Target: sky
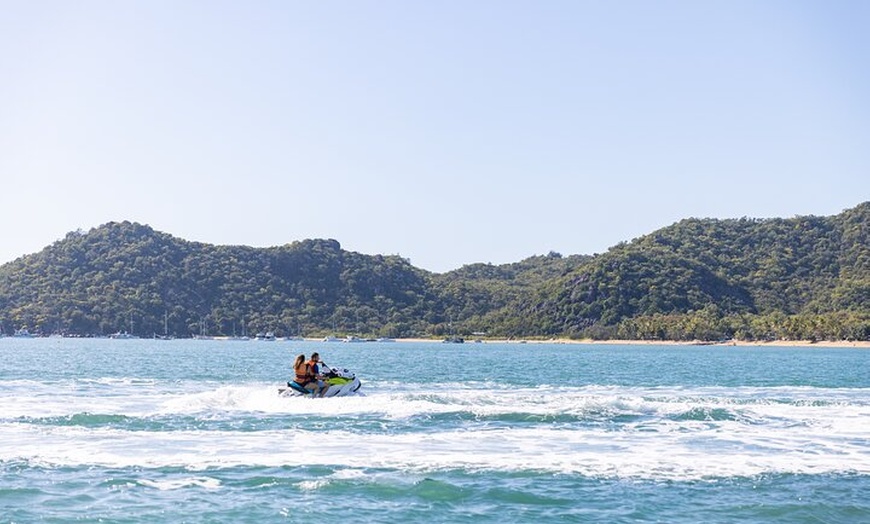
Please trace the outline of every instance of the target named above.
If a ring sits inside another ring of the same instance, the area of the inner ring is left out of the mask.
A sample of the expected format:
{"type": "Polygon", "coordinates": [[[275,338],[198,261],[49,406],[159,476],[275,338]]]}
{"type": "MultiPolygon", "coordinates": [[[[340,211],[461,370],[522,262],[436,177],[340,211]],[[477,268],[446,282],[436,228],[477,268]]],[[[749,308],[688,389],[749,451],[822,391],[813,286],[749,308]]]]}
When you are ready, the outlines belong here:
{"type": "Polygon", "coordinates": [[[68,233],[126,219],[187,240],[223,245],[276,246],[311,238],[334,238],[348,251],[403,256],[417,267],[440,273],[478,262],[504,264],[547,253],[594,254],[687,218],[833,216],[870,198],[870,1],[778,0],[641,1],[555,0],[322,0],[312,1],[128,0],[0,1],[0,264],[41,250],[68,233]]]}

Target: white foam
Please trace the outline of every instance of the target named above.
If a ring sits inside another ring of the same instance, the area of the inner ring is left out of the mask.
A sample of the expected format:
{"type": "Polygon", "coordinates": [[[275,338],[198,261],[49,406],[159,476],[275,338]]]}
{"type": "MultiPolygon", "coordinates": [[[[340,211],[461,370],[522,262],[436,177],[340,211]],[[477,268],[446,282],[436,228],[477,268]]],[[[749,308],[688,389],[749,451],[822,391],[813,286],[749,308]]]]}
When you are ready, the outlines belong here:
{"type": "MultiPolygon", "coordinates": [[[[597,386],[570,388],[499,389],[467,384],[435,389],[423,386],[391,384],[364,397],[318,399],[278,397],[272,384],[227,385],[190,393],[186,384],[167,389],[130,384],[117,387],[123,394],[94,398],[76,396],[39,405],[38,399],[47,400],[41,392],[31,396],[18,392],[18,398],[30,399],[23,408],[5,398],[1,399],[4,416],[0,424],[0,461],[21,460],[54,465],[154,468],[181,467],[190,470],[239,466],[342,466],[343,475],[361,475],[372,467],[424,472],[448,469],[514,471],[526,470],[594,476],[663,479],[745,476],[774,472],[793,473],[853,472],[870,475],[870,446],[865,425],[870,415],[870,389],[835,390],[808,388],[635,388],[597,386]],[[386,430],[335,427],[327,432],[304,429],[246,431],[131,431],[106,427],[64,427],[26,423],[12,419],[6,410],[37,418],[50,413],[81,413],[90,407],[94,413],[115,413],[130,416],[187,415],[232,417],[240,412],[270,420],[287,415],[320,415],[355,420],[359,418],[377,420],[386,430]],[[415,431],[416,417],[459,414],[447,424],[437,422],[415,431]]],[[[327,477],[300,488],[315,489],[338,477],[327,477]]]]}
{"type": "Polygon", "coordinates": [[[193,477],[191,478],[151,480],[145,479],[138,481],[138,484],[145,486],[154,488],[163,491],[169,491],[193,486],[200,487],[210,490],[214,490],[220,488],[221,484],[220,480],[209,477],[193,477]]]}
{"type": "Polygon", "coordinates": [[[299,488],[304,491],[315,491],[322,488],[330,483],[330,479],[316,479],[312,480],[308,480],[297,483],[299,488]]]}
{"type": "Polygon", "coordinates": [[[474,470],[532,470],[555,473],[579,473],[584,475],[653,478],[697,478],[711,476],[743,476],[771,472],[810,473],[850,471],[870,475],[870,460],[866,439],[853,439],[824,430],[783,432],[753,431],[734,422],[708,427],[698,422],[689,424],[652,424],[643,431],[609,431],[598,429],[505,428],[469,431],[457,430],[428,433],[386,434],[361,434],[339,431],[193,432],[189,431],[156,433],[109,430],[22,428],[0,430],[0,460],[27,460],[56,465],[94,465],[108,467],[182,467],[194,470],[247,465],[278,466],[322,465],[361,468],[394,468],[423,471],[460,468],[474,470]],[[304,457],[297,451],[305,447],[304,457]]]}

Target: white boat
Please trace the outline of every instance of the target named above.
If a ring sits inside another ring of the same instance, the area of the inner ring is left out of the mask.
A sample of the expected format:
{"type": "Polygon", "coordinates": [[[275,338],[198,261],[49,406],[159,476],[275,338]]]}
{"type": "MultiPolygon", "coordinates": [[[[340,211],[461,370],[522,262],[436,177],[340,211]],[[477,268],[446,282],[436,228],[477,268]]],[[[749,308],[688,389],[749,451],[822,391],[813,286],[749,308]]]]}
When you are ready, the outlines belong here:
{"type": "Polygon", "coordinates": [[[265,333],[257,333],[255,337],[255,340],[264,341],[275,341],[276,339],[275,334],[271,332],[267,332],[265,333]]]}
{"type": "Polygon", "coordinates": [[[109,338],[114,339],[137,339],[138,337],[129,333],[125,332],[119,332],[109,335],[109,338]]]}
{"type": "Polygon", "coordinates": [[[23,338],[32,338],[35,336],[29,332],[27,328],[22,328],[17,330],[16,330],[13,335],[14,337],[23,338]]]}

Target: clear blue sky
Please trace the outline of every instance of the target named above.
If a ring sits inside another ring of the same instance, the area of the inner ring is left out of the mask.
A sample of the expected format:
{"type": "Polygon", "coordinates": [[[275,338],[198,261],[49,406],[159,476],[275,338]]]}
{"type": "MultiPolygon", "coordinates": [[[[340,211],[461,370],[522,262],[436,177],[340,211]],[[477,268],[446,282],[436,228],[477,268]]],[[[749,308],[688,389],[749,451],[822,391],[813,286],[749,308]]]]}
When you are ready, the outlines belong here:
{"type": "Polygon", "coordinates": [[[187,240],[270,247],[308,238],[335,238],[347,249],[369,254],[400,254],[420,268],[441,272],[474,262],[508,263],[541,253],[592,254],[688,217],[760,217],[837,214],[870,198],[870,1],[507,1],[503,0],[191,1],[0,1],[0,264],[39,250],[72,231],[121,220],[136,221],[187,240]]]}

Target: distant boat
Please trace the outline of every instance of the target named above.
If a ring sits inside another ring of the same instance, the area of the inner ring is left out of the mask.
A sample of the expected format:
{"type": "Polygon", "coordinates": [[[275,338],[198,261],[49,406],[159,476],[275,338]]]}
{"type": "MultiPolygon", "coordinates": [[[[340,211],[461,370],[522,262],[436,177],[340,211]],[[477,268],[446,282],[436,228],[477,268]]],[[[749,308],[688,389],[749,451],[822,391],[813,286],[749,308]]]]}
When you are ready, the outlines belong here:
{"type": "Polygon", "coordinates": [[[343,339],[343,342],[350,343],[365,342],[365,339],[360,338],[355,336],[350,335],[343,339]]]}
{"type": "Polygon", "coordinates": [[[464,338],[456,336],[451,336],[446,338],[441,342],[446,343],[463,343],[465,342],[464,338]]]}
{"type": "Polygon", "coordinates": [[[138,337],[134,335],[127,332],[118,332],[110,335],[109,336],[110,339],[137,339],[138,337]]]}
{"type": "Polygon", "coordinates": [[[164,332],[161,336],[155,333],[153,338],[157,340],[170,340],[174,339],[174,336],[168,334],[168,312],[164,312],[164,332]]]}
{"type": "Polygon", "coordinates": [[[327,336],[321,341],[326,342],[340,342],[344,340],[337,337],[331,336],[327,336]]]}
{"type": "Polygon", "coordinates": [[[138,339],[139,337],[132,334],[133,330],[133,316],[130,312],[129,322],[130,326],[130,332],[124,331],[120,331],[109,335],[109,339],[138,339]]]}
{"type": "Polygon", "coordinates": [[[393,338],[387,337],[380,337],[382,338],[378,338],[374,341],[379,342],[385,342],[389,343],[391,342],[395,342],[397,341],[393,338]]]}
{"type": "Polygon", "coordinates": [[[17,330],[16,330],[13,335],[14,337],[23,338],[32,338],[35,336],[29,332],[26,328],[22,328],[17,330]]]}
{"type": "MultiPolygon", "coordinates": [[[[248,341],[252,339],[247,335],[246,328],[244,321],[242,321],[242,333],[240,336],[236,334],[236,327],[235,320],[233,320],[232,331],[232,335],[225,338],[225,340],[234,341],[248,341]]],[[[264,337],[267,334],[263,334],[264,337]]]]}
{"type": "Polygon", "coordinates": [[[265,333],[257,333],[255,337],[255,340],[266,341],[275,341],[276,339],[275,334],[271,332],[267,332],[265,333]]]}

